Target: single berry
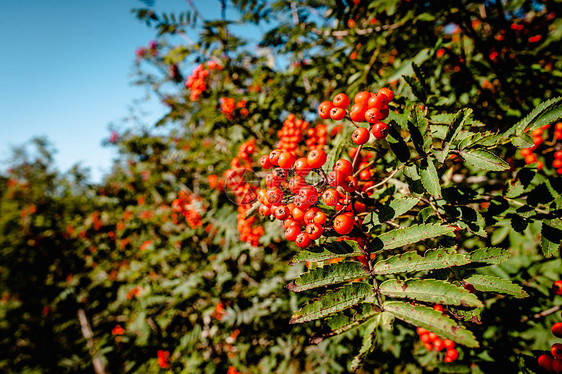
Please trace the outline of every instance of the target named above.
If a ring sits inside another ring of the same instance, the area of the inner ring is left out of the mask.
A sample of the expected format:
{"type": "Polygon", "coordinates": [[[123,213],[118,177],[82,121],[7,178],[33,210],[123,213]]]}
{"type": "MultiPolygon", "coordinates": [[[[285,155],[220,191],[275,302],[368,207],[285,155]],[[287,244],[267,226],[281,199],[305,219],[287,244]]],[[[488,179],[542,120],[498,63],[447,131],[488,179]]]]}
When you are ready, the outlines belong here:
{"type": "Polygon", "coordinates": [[[354,225],[354,221],[353,218],[348,215],[344,214],[341,214],[336,217],[334,221],[334,228],[337,233],[341,235],[345,235],[349,234],[352,230],[354,225]]]}
{"type": "Polygon", "coordinates": [[[379,93],[376,93],[370,97],[367,104],[369,108],[376,108],[380,110],[388,103],[387,96],[379,93]]]}
{"type": "Polygon", "coordinates": [[[307,159],[308,163],[311,168],[318,168],[322,167],[325,163],[327,159],[327,155],[326,154],[323,150],[319,149],[316,149],[311,151],[308,155],[307,159]]]}
{"type": "Polygon", "coordinates": [[[306,232],[300,232],[302,233],[298,234],[295,240],[295,242],[299,248],[304,248],[308,247],[311,243],[312,242],[308,235],[307,236],[306,232]]]}
{"type": "Polygon", "coordinates": [[[366,104],[370,98],[371,97],[371,93],[367,91],[363,91],[356,94],[354,98],[354,103],[357,104],[366,104]]]}
{"type": "Polygon", "coordinates": [[[561,338],[562,338],[562,322],[556,322],[552,327],[552,332],[556,337],[561,338]]]}
{"type": "Polygon", "coordinates": [[[330,118],[333,120],[338,121],[342,120],[345,116],[345,109],[337,107],[333,107],[330,111],[330,118]]]}
{"type": "Polygon", "coordinates": [[[366,144],[370,137],[369,130],[365,129],[367,128],[360,127],[353,132],[351,137],[353,142],[358,145],[366,144]]]}
{"type": "Polygon", "coordinates": [[[376,139],[377,139],[381,140],[386,138],[388,134],[388,127],[386,123],[382,122],[378,122],[374,124],[372,128],[372,132],[376,139]]]}
{"type": "Polygon", "coordinates": [[[300,233],[300,228],[296,226],[289,226],[285,231],[285,236],[288,241],[295,241],[297,237],[300,233]]]}
{"type": "Polygon", "coordinates": [[[392,90],[382,87],[384,88],[379,89],[378,94],[382,94],[386,96],[387,98],[387,102],[391,102],[393,100],[394,96],[394,94],[392,90]]]}
{"type": "Polygon", "coordinates": [[[351,108],[350,113],[350,117],[352,121],[359,122],[365,121],[365,112],[367,111],[368,107],[363,103],[359,104],[354,104],[351,108]]]}
{"type": "Polygon", "coordinates": [[[550,372],[552,371],[552,367],[553,359],[550,355],[546,354],[544,354],[538,357],[538,365],[546,371],[550,372]]]}
{"type": "Polygon", "coordinates": [[[318,112],[319,116],[323,119],[329,119],[330,117],[330,112],[334,105],[329,101],[325,101],[321,103],[318,108],[318,112]]]}
{"type": "Polygon", "coordinates": [[[381,120],[383,116],[380,110],[374,107],[367,110],[366,110],[364,115],[365,117],[365,121],[369,122],[369,123],[373,124],[381,120]]]}
{"type": "Polygon", "coordinates": [[[349,105],[350,101],[347,95],[343,93],[338,93],[333,99],[332,104],[337,107],[344,109],[348,109],[347,108],[349,105]]]}

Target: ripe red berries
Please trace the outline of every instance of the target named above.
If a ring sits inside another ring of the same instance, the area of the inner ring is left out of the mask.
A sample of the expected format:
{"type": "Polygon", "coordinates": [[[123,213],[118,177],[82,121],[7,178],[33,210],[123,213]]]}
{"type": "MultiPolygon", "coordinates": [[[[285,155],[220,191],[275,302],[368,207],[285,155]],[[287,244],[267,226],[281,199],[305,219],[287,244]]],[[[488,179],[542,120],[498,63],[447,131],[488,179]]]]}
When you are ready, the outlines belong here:
{"type": "Polygon", "coordinates": [[[370,137],[369,131],[366,128],[360,127],[353,132],[352,136],[352,140],[355,144],[360,145],[367,143],[370,137]]]}
{"type": "Polygon", "coordinates": [[[372,132],[376,139],[383,139],[387,137],[388,133],[388,127],[386,123],[382,122],[378,122],[374,124],[372,128],[372,132]]]}
{"type": "Polygon", "coordinates": [[[341,235],[345,235],[349,234],[352,230],[354,225],[354,221],[352,217],[346,214],[341,214],[336,217],[334,221],[334,228],[337,233],[341,235]]]}

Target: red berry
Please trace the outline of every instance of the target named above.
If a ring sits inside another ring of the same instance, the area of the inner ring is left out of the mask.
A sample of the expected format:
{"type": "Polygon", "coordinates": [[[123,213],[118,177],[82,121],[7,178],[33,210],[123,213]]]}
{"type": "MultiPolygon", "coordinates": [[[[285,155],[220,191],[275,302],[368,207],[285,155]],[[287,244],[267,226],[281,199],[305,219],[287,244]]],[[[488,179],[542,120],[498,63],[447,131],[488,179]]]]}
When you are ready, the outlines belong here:
{"type": "Polygon", "coordinates": [[[318,208],[314,207],[310,208],[305,212],[304,218],[304,222],[307,224],[310,223],[314,221],[314,216],[319,210],[318,208]]]}
{"type": "Polygon", "coordinates": [[[330,111],[330,118],[336,121],[342,120],[345,116],[345,109],[337,107],[333,107],[330,111]]]}
{"type": "Polygon", "coordinates": [[[267,201],[271,204],[275,204],[280,203],[283,197],[283,193],[279,188],[275,187],[267,190],[266,195],[267,201]]]}
{"type": "Polygon", "coordinates": [[[334,228],[337,233],[341,235],[345,235],[349,234],[352,230],[354,225],[354,221],[353,218],[348,215],[344,214],[341,214],[336,217],[334,221],[334,228]]]}
{"type": "Polygon", "coordinates": [[[364,115],[365,117],[365,121],[366,121],[370,123],[375,123],[381,120],[383,116],[380,110],[374,107],[367,110],[366,110],[364,115]]]}
{"type": "MultiPolygon", "coordinates": [[[[303,187],[302,187],[298,194],[298,198],[299,196],[301,200],[301,206],[310,206],[316,203],[318,199],[318,193],[314,186],[307,185],[303,187]]],[[[298,206],[297,202],[295,204],[298,206]]]]}
{"type": "Polygon", "coordinates": [[[552,164],[553,168],[557,169],[562,168],[562,160],[560,159],[557,159],[553,160],[552,164]]]}
{"type": "Polygon", "coordinates": [[[363,103],[361,104],[354,104],[351,108],[350,113],[350,117],[352,121],[359,122],[365,121],[365,112],[367,111],[368,107],[363,103]]]}
{"type": "Polygon", "coordinates": [[[546,371],[550,372],[552,371],[552,367],[553,359],[550,355],[544,354],[538,357],[538,365],[544,369],[546,371]]]}
{"type": "Polygon", "coordinates": [[[322,226],[316,223],[310,223],[306,226],[305,230],[307,234],[311,240],[315,240],[319,238],[322,234],[323,230],[322,226]]]}
{"type": "Polygon", "coordinates": [[[311,240],[306,233],[307,232],[300,232],[302,233],[298,234],[295,240],[295,242],[299,248],[304,248],[308,247],[311,243],[312,242],[311,240]]]}
{"type": "Polygon", "coordinates": [[[291,210],[291,214],[294,220],[298,221],[302,221],[304,217],[305,212],[300,207],[296,207],[296,206],[291,210]]]}
{"type": "Polygon", "coordinates": [[[556,337],[561,338],[562,338],[562,322],[556,322],[552,327],[552,332],[556,337]]]}
{"type": "Polygon", "coordinates": [[[304,177],[308,175],[310,173],[311,169],[308,163],[307,158],[303,157],[297,159],[294,164],[294,173],[298,175],[304,177]]]}
{"type": "Polygon", "coordinates": [[[530,148],[523,148],[525,149],[521,149],[520,153],[522,157],[525,157],[533,153],[533,150],[530,148]]]}
{"type": "Polygon", "coordinates": [[[269,160],[272,165],[277,166],[278,166],[278,159],[281,154],[284,151],[280,149],[274,149],[269,155],[269,160]]]}
{"type": "Polygon", "coordinates": [[[554,154],[554,158],[558,160],[562,160],[562,150],[560,151],[556,151],[554,154]]]}
{"type": "Polygon", "coordinates": [[[435,304],[433,307],[434,310],[437,311],[444,313],[442,312],[444,312],[444,308],[443,306],[439,304],[435,304]]]}
{"type": "Polygon", "coordinates": [[[447,349],[451,349],[455,347],[455,343],[452,341],[448,339],[444,339],[443,342],[445,348],[447,349]]]}
{"type": "Polygon", "coordinates": [[[325,204],[329,206],[336,206],[337,203],[339,198],[338,193],[335,189],[326,189],[322,195],[322,199],[324,203],[325,204]]]}
{"type": "Polygon", "coordinates": [[[342,184],[343,189],[348,192],[352,192],[356,190],[358,185],[358,179],[352,176],[349,176],[345,178],[342,184]]]}
{"type": "Polygon", "coordinates": [[[426,329],[421,327],[417,327],[416,332],[419,334],[417,335],[422,335],[428,332],[426,329]]]}
{"type": "Polygon", "coordinates": [[[353,172],[353,168],[352,163],[348,160],[344,159],[340,159],[334,164],[333,169],[335,171],[339,171],[342,175],[344,177],[350,176],[353,172]]]}
{"type": "Polygon", "coordinates": [[[366,144],[370,137],[369,130],[365,129],[367,128],[360,127],[353,132],[351,137],[353,142],[358,145],[366,144]]]}
{"type": "Polygon", "coordinates": [[[269,160],[269,155],[265,155],[260,158],[260,165],[261,165],[263,169],[269,169],[273,166],[269,160]]]}
{"type": "Polygon", "coordinates": [[[375,138],[380,140],[386,138],[388,134],[388,127],[386,123],[382,122],[378,122],[374,124],[372,128],[372,132],[375,137],[375,138]]]}
{"type": "Polygon", "coordinates": [[[424,343],[430,343],[430,338],[428,333],[425,333],[420,336],[420,341],[422,341],[424,343]]]}
{"type": "Polygon", "coordinates": [[[259,213],[263,216],[269,216],[271,214],[271,210],[269,206],[264,204],[262,204],[259,208],[259,213]]]}
{"type": "Polygon", "coordinates": [[[369,108],[376,108],[380,110],[386,105],[388,101],[386,96],[382,94],[378,93],[376,93],[370,97],[367,104],[369,108]]]}
{"type": "Polygon", "coordinates": [[[553,357],[558,359],[562,359],[562,343],[556,343],[551,346],[551,353],[553,357]]]}
{"type": "Polygon", "coordinates": [[[367,91],[363,91],[356,94],[354,98],[354,103],[357,104],[366,104],[371,96],[371,93],[367,91]]]}
{"type": "Polygon", "coordinates": [[[554,294],[558,295],[562,295],[562,280],[558,280],[554,282],[552,288],[554,294]]]}
{"type": "Polygon", "coordinates": [[[345,109],[349,106],[350,101],[347,95],[343,93],[338,93],[333,99],[332,104],[337,107],[345,109]]]}
{"type": "Polygon", "coordinates": [[[278,159],[278,164],[281,168],[286,169],[288,169],[292,167],[295,162],[296,158],[295,157],[292,153],[288,151],[283,151],[280,155],[278,159]]]}
{"type": "Polygon", "coordinates": [[[562,373],[562,359],[553,359],[552,364],[552,369],[556,374],[562,373]]]}
{"type": "Polygon", "coordinates": [[[297,226],[289,226],[285,231],[285,236],[288,241],[295,241],[300,232],[300,228],[297,226]]]}
{"type": "Polygon", "coordinates": [[[445,347],[443,341],[440,339],[436,339],[433,343],[435,350],[440,351],[441,351],[446,348],[445,347]]]}
{"type": "Polygon", "coordinates": [[[525,163],[527,164],[531,164],[536,162],[537,160],[537,158],[535,154],[532,154],[525,157],[525,163]]]}
{"type": "Polygon", "coordinates": [[[322,167],[325,163],[327,159],[327,155],[326,154],[323,150],[319,149],[316,149],[311,151],[308,155],[307,159],[308,163],[311,168],[318,168],[322,167]]]}
{"type": "Polygon", "coordinates": [[[329,119],[330,117],[330,112],[334,105],[329,101],[325,101],[321,103],[318,108],[318,112],[319,116],[323,119],[329,119]]]}
{"type": "Polygon", "coordinates": [[[378,94],[382,94],[386,96],[387,98],[387,102],[391,102],[393,100],[394,96],[394,94],[392,90],[382,87],[384,88],[379,89],[378,94]]]}
{"type": "Polygon", "coordinates": [[[447,349],[444,361],[447,362],[452,362],[458,359],[459,354],[457,350],[453,348],[454,349],[447,349]]]}
{"type": "Polygon", "coordinates": [[[314,214],[313,221],[313,222],[318,224],[321,225],[325,223],[327,219],[325,213],[319,210],[314,214]]]}
{"type": "Polygon", "coordinates": [[[289,217],[290,213],[289,208],[285,206],[281,206],[276,209],[275,208],[274,214],[277,219],[283,221],[289,217]]]}
{"type": "Polygon", "coordinates": [[[560,140],[562,140],[562,131],[558,130],[554,132],[554,135],[555,139],[560,140]]]}

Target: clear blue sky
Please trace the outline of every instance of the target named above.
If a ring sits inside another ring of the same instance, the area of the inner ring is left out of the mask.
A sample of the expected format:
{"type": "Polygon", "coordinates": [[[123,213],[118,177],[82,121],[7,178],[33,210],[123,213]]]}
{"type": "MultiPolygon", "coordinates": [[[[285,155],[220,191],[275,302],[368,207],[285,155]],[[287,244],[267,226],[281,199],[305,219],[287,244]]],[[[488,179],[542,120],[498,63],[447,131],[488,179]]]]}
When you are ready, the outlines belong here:
{"type": "MultiPolygon", "coordinates": [[[[147,45],[155,36],[154,32],[133,16],[129,9],[144,6],[139,0],[64,1],[60,0],[0,0],[0,33],[3,37],[2,54],[0,63],[0,166],[11,156],[11,146],[20,145],[36,135],[46,135],[57,150],[56,165],[63,171],[78,162],[91,169],[93,180],[100,181],[104,171],[108,171],[114,154],[114,149],[101,147],[101,141],[109,136],[108,126],[128,115],[128,109],[134,100],[143,97],[145,89],[131,85],[135,48],[147,45]]],[[[193,0],[205,17],[217,17],[220,12],[220,0],[193,0]]],[[[187,10],[188,6],[185,0],[155,0],[155,10],[187,10]]],[[[151,123],[164,112],[164,107],[155,101],[144,106],[149,113],[144,122],[151,123]]]]}

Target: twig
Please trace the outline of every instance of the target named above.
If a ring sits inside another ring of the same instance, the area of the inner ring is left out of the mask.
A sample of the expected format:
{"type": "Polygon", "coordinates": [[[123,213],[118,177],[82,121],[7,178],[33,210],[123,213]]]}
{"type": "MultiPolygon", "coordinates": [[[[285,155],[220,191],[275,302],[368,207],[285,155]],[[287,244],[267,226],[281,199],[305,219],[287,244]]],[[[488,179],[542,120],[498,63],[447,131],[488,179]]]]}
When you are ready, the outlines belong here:
{"type": "Polygon", "coordinates": [[[558,305],[543,311],[539,313],[537,313],[531,316],[526,316],[521,319],[520,322],[525,322],[532,318],[533,319],[538,319],[554,313],[561,309],[562,306],[558,305]]]}

